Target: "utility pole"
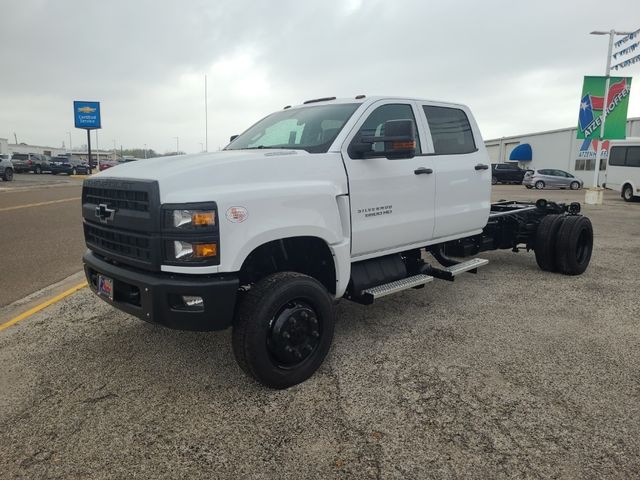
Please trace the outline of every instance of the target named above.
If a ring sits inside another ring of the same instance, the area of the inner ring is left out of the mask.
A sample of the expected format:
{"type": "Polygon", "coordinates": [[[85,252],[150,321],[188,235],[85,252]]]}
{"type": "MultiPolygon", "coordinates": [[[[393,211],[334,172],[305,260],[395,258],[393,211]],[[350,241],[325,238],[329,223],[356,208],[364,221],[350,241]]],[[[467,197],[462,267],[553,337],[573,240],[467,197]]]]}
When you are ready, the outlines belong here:
{"type": "Polygon", "coordinates": [[[609,104],[609,100],[608,96],[610,84],[610,79],[611,61],[615,35],[629,35],[634,32],[623,32],[612,29],[609,31],[593,31],[589,34],[596,35],[609,35],[609,41],[605,74],[606,79],[605,83],[604,100],[602,118],[602,122],[600,128],[600,133],[596,158],[593,184],[593,188],[599,188],[599,170],[602,157],[605,129],[605,125],[609,104]]]}

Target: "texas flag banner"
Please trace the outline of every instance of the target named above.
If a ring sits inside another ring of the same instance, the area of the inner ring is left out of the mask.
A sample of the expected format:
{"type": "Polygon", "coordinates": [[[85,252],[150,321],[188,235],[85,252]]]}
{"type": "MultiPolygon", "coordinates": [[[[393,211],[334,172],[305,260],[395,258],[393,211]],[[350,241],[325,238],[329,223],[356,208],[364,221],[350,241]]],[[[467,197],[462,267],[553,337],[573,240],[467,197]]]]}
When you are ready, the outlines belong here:
{"type": "Polygon", "coordinates": [[[605,105],[607,110],[604,135],[602,139],[624,139],[626,135],[627,114],[631,82],[631,77],[610,77],[609,90],[605,100],[605,93],[606,77],[592,76],[585,76],[580,105],[577,138],[582,139],[599,139],[605,105]]]}

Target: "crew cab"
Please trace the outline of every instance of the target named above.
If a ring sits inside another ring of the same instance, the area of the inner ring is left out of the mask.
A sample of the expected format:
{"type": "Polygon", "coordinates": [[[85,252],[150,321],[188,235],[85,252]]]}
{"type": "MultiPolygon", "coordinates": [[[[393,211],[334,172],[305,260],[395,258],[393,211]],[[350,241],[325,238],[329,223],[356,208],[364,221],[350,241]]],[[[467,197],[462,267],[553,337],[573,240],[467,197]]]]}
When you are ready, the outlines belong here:
{"type": "Polygon", "coordinates": [[[316,371],[329,351],[334,330],[335,302],[342,298],[367,305],[387,295],[411,288],[421,288],[435,279],[451,281],[464,272],[475,272],[488,261],[472,257],[483,250],[533,248],[540,269],[572,275],[583,273],[590,262],[593,240],[591,222],[579,213],[580,204],[563,205],[539,199],[535,204],[509,201],[490,203],[491,169],[480,131],[468,107],[457,104],[398,97],[359,97],[343,99],[323,98],[280,110],[259,121],[218,152],[136,161],[97,174],[83,183],[82,210],[87,251],[83,259],[90,288],[112,306],[145,320],[178,329],[206,331],[232,327],[232,350],[243,371],[271,388],[285,388],[303,381],[316,371]]]}

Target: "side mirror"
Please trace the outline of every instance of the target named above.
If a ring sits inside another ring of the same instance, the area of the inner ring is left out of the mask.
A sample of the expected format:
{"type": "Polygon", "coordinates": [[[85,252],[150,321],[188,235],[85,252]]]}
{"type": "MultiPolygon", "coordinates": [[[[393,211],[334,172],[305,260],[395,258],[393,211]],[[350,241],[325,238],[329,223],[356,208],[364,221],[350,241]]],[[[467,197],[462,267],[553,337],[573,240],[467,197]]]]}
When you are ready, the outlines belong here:
{"type": "Polygon", "coordinates": [[[230,138],[230,142],[232,142],[240,135],[232,135],[230,138]]]}
{"type": "Polygon", "coordinates": [[[371,136],[360,136],[356,137],[350,146],[348,152],[352,158],[368,158],[374,156],[383,156],[389,159],[413,158],[415,156],[416,144],[416,129],[413,120],[390,120],[385,122],[384,127],[384,136],[379,137],[371,136]],[[384,147],[382,151],[373,151],[373,143],[384,143],[384,147]]]}

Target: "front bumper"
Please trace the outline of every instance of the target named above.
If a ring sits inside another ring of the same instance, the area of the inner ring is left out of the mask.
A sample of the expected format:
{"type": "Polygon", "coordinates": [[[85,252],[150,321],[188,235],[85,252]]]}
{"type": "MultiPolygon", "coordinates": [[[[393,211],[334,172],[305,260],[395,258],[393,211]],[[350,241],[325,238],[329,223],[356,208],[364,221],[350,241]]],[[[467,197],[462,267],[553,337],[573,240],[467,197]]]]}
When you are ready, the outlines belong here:
{"type": "Polygon", "coordinates": [[[90,289],[97,294],[97,280],[99,273],[113,280],[113,301],[101,295],[97,295],[114,307],[148,322],[161,324],[170,328],[182,330],[207,331],[225,329],[231,325],[233,318],[239,281],[238,277],[232,274],[210,275],[183,275],[147,272],[107,262],[88,250],[83,257],[85,273],[90,289]],[[203,301],[202,310],[190,310],[178,301],[182,295],[202,297],[203,301]]]}

